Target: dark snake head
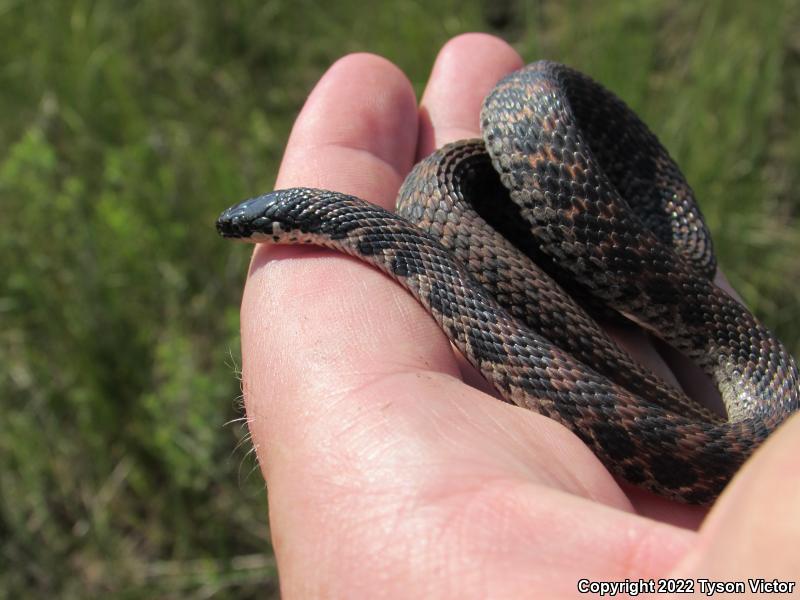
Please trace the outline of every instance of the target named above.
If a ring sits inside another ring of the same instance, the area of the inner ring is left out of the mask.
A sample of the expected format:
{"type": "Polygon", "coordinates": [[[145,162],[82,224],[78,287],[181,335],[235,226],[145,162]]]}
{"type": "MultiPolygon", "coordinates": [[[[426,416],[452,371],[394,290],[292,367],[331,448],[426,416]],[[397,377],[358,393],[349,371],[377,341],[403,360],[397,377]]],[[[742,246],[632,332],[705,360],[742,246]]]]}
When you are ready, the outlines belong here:
{"type": "MultiPolygon", "coordinates": [[[[299,242],[307,234],[317,233],[325,229],[325,224],[328,213],[344,198],[348,201],[363,202],[336,192],[306,188],[290,188],[271,192],[246,200],[225,210],[219,217],[216,223],[217,230],[221,237],[252,242],[299,242]]],[[[341,224],[337,223],[338,227],[343,228],[341,224]]]]}
{"type": "Polygon", "coordinates": [[[274,192],[246,200],[227,209],[217,218],[216,227],[218,232],[222,237],[246,240],[251,239],[256,232],[264,233],[271,232],[273,219],[268,215],[275,210],[271,208],[275,203],[274,192]]]}
{"type": "Polygon", "coordinates": [[[302,188],[293,188],[273,191],[244,201],[227,209],[221,214],[216,223],[218,233],[223,237],[255,242],[271,240],[275,242],[286,233],[297,230],[307,232],[312,224],[318,223],[319,219],[313,210],[315,200],[321,195],[321,191],[302,188]]]}

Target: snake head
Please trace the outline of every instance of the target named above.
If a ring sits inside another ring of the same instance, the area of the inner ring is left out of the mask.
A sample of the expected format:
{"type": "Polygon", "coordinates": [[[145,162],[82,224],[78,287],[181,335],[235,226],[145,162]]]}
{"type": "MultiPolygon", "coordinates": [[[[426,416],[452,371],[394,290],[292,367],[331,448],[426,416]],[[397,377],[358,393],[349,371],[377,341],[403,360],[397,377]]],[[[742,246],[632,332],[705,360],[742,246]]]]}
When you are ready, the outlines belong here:
{"type": "Polygon", "coordinates": [[[257,232],[265,233],[272,230],[272,220],[269,216],[270,208],[274,203],[274,192],[249,199],[228,208],[218,218],[216,224],[217,231],[222,237],[240,239],[247,241],[252,239],[257,232]]]}
{"type": "Polygon", "coordinates": [[[253,242],[269,241],[273,242],[297,240],[282,240],[285,234],[299,230],[306,233],[310,224],[318,220],[308,211],[313,205],[313,200],[321,191],[302,188],[293,188],[284,190],[277,190],[246,200],[227,209],[217,218],[216,227],[221,237],[253,242]]]}

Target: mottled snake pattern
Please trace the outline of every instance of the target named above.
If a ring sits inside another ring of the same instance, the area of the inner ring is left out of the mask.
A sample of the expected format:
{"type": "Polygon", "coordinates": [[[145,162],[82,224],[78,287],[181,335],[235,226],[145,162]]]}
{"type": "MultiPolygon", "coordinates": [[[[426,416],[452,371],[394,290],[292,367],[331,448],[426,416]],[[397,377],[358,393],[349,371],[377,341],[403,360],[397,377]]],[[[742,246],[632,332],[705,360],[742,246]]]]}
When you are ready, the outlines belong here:
{"type": "Polygon", "coordinates": [[[484,140],[467,140],[447,145],[417,164],[400,189],[396,214],[338,192],[304,188],[277,190],[226,209],[216,224],[221,236],[255,242],[319,244],[358,257],[394,278],[425,307],[452,342],[508,402],[545,414],[572,430],[610,470],[628,482],[684,502],[706,504],[714,500],[747,457],[798,405],[798,371],[794,360],[781,343],[740,304],[712,282],[717,267],[710,236],[689,185],[656,137],[620,99],[585,75],[560,64],[540,60],[502,79],[484,102],[480,118],[484,140]],[[727,415],[718,416],[647,370],[616,345],[594,319],[631,320],[690,359],[710,377],[720,393],[727,415]]]}

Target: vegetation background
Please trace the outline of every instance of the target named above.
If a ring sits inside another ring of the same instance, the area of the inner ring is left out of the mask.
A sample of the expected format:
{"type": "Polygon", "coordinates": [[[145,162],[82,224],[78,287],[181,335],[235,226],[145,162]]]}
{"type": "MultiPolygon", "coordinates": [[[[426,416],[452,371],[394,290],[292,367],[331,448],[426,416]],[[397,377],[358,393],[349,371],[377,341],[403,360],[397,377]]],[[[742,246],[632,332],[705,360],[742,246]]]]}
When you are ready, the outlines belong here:
{"type": "Polygon", "coordinates": [[[250,250],[218,239],[212,224],[221,208],[271,186],[292,120],[317,78],[338,57],[353,50],[380,53],[400,65],[421,92],[437,51],[448,38],[471,29],[495,33],[515,45],[526,59],[553,58],[588,72],[626,99],[661,137],[694,185],[711,226],[726,273],[757,313],[797,354],[800,349],[800,196],[800,6],[796,0],[756,3],[745,0],[623,0],[586,2],[555,0],[397,0],[393,1],[235,0],[230,2],[89,0],[0,0],[0,390],[0,598],[278,597],[277,576],[269,542],[264,485],[245,439],[238,385],[238,304],[250,250]]]}

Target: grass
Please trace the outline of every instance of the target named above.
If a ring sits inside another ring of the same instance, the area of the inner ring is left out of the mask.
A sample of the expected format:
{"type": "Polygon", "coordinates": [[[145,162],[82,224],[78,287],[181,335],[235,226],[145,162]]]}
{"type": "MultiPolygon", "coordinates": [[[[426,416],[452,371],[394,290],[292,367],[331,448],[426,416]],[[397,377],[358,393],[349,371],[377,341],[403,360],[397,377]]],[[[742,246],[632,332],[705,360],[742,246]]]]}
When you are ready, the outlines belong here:
{"type": "Polygon", "coordinates": [[[0,597],[277,597],[277,574],[270,548],[263,482],[249,453],[238,394],[238,303],[249,251],[217,240],[212,224],[221,207],[271,186],[291,123],[311,86],[330,63],[348,51],[373,51],[396,61],[420,92],[438,48],[451,36],[471,29],[505,36],[529,60],[544,56],[570,63],[608,84],[640,112],[686,171],[715,234],[721,265],[752,307],[797,355],[800,350],[800,227],[798,223],[800,171],[800,9],[790,0],[758,5],[744,0],[684,3],[677,0],[602,2],[466,2],[282,2],[30,1],[0,0],[0,201],[3,224],[0,235],[0,597]]]}

